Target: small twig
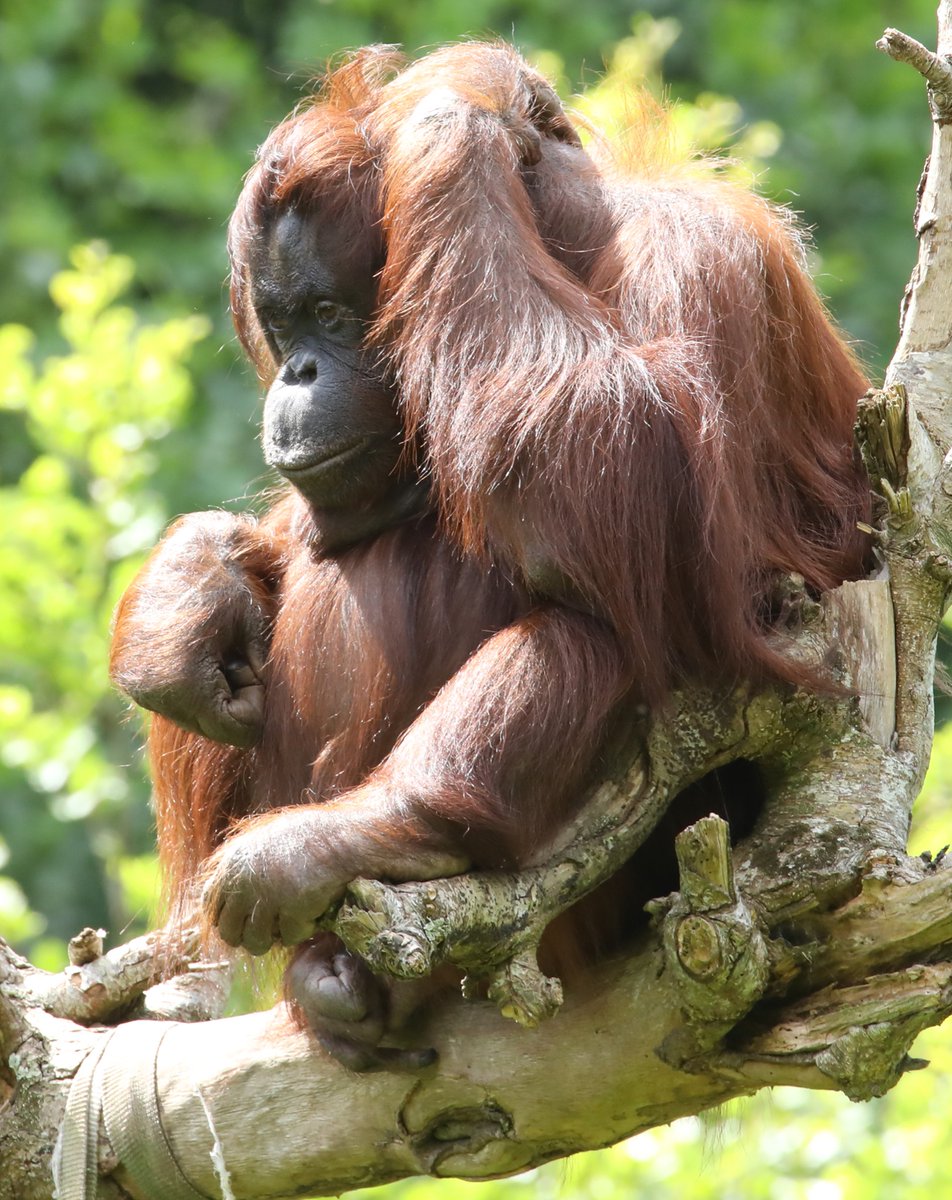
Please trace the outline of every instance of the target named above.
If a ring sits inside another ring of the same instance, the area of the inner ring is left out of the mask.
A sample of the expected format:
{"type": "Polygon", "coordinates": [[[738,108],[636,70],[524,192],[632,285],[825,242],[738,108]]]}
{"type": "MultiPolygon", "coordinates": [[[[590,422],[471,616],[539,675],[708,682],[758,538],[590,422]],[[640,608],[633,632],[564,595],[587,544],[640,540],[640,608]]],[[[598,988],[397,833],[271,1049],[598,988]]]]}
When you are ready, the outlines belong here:
{"type": "Polygon", "coordinates": [[[79,964],[70,964],[64,971],[52,973],[35,968],[23,960],[16,959],[5,942],[0,938],[0,980],[5,988],[29,1003],[55,1016],[81,1023],[103,1022],[126,1009],[163,978],[187,972],[191,959],[199,953],[198,936],[194,930],[185,930],[174,940],[153,933],[133,940],[108,952],[92,956],[99,931],[88,930],[74,939],[73,956],[81,960],[79,964]]]}
{"type": "Polygon", "coordinates": [[[71,966],[78,967],[92,963],[102,956],[104,947],[103,942],[107,932],[103,929],[94,929],[87,927],[68,941],[68,960],[71,966]]]}
{"type": "Polygon", "coordinates": [[[952,119],[952,64],[947,56],[936,54],[910,36],[892,28],[887,28],[875,46],[895,60],[913,66],[926,80],[930,88],[930,98],[935,119],[944,122],[952,119]]]}
{"type": "Polygon", "coordinates": [[[914,67],[927,81],[934,88],[941,91],[952,91],[952,65],[946,57],[936,54],[912,37],[893,28],[887,28],[876,44],[877,48],[883,51],[897,61],[904,62],[914,67]]]}

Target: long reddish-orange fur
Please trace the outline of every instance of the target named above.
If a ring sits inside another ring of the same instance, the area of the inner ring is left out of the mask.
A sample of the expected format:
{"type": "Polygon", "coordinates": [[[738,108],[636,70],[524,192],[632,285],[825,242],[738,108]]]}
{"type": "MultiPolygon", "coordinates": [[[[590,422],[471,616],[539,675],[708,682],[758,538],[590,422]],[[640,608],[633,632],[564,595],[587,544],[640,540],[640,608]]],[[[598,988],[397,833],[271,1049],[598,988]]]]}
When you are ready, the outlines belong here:
{"type": "Polygon", "coordinates": [[[850,448],[854,408],[867,383],[804,273],[801,243],[788,215],[704,170],[655,158],[631,174],[587,155],[541,81],[514,52],[497,44],[448,47],[404,69],[389,50],[363,51],[332,74],[322,92],[272,133],[246,183],[230,228],[233,309],[239,336],[265,382],[276,370],[250,301],[249,251],[266,215],[286,205],[321,212],[350,238],[380,243],[379,307],[371,337],[387,355],[404,415],[408,451],[432,480],[435,514],[328,557],[314,552],[305,503],[290,494],[247,532],[249,558],[264,538],[277,588],[264,740],[248,752],[216,745],[156,717],[150,740],[162,854],[172,891],[179,896],[234,819],[305,801],[347,806],[352,795],[387,793],[401,819],[382,815],[379,837],[413,837],[417,815],[452,826],[475,863],[509,862],[529,853],[575,798],[623,696],[657,704],[681,678],[802,678],[766,637],[771,583],[779,572],[797,572],[817,591],[863,572],[867,484],[850,448]]]}

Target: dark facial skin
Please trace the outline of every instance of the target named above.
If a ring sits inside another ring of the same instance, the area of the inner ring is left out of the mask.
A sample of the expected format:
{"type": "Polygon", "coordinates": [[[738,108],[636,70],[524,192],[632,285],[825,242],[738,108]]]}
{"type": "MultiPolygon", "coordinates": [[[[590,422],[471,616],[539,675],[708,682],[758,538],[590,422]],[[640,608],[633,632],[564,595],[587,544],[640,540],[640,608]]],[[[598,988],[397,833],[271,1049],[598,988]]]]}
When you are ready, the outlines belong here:
{"type": "Polygon", "coordinates": [[[376,302],[374,248],[343,238],[319,214],[287,210],[276,214],[265,228],[252,264],[252,298],[258,318],[279,368],[265,401],[263,437],[265,460],[298,490],[311,507],[325,549],[357,541],[403,520],[425,507],[425,488],[413,477],[398,470],[403,435],[393,393],[385,381],[375,353],[365,347],[365,335],[376,302]]]}

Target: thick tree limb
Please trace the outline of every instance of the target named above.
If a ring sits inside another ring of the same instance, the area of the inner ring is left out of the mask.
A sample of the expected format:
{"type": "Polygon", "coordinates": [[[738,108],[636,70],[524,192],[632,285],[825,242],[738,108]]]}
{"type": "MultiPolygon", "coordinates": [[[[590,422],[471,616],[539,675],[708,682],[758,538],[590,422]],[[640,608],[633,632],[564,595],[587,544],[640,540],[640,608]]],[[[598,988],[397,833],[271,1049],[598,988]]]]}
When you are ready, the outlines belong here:
{"type": "MultiPolygon", "coordinates": [[[[161,1045],[156,1066],[162,1119],[176,1160],[193,1185],[209,1196],[220,1195],[212,1154],[216,1137],[237,1198],[274,1196],[274,1182],[324,1195],[413,1173],[483,1177],[527,1167],[584,1146],[592,1147],[772,1084],[846,1088],[854,1096],[877,1093],[911,1064],[905,1062],[912,1034],[952,1011],[952,963],[917,964],[949,945],[952,871],[911,860],[897,878],[895,865],[877,864],[856,899],[816,921],[799,963],[770,962],[773,975],[788,974],[787,992],[801,997],[753,1012],[724,1046],[686,1045],[683,979],[655,938],[647,933],[636,954],[599,970],[587,995],[571,995],[556,1018],[531,1031],[501,1019],[491,1004],[454,999],[436,1007],[414,1036],[440,1049],[439,1067],[419,1075],[379,1074],[357,1077],[323,1055],[308,1036],[292,1029],[282,1011],[193,1025],[174,1024],[161,1045]],[[573,1080],[571,1089],[552,1089],[555,1074],[573,1080]],[[261,1128],[268,1135],[249,1139],[249,1131],[261,1128]]],[[[6,1118],[0,1153],[12,1155],[24,1138],[48,1139],[61,1118],[71,1069],[103,1035],[33,1009],[20,1012],[31,1041],[19,1051],[25,1068],[18,1105],[6,1118]]],[[[50,1196],[44,1162],[33,1181],[20,1174],[0,1181],[0,1197],[21,1200],[50,1196]]],[[[689,848],[686,859],[697,901],[709,917],[722,912],[715,882],[697,887],[696,858],[689,848]]],[[[673,915],[683,934],[666,940],[691,965],[698,984],[698,950],[706,939],[683,935],[685,913],[673,915]]],[[[722,969],[727,986],[711,985],[722,1021],[738,973],[722,969]]],[[[118,1166],[114,1175],[142,1200],[161,1194],[137,1189],[118,1166]]],[[[750,961],[742,936],[730,944],[750,961]]]]}

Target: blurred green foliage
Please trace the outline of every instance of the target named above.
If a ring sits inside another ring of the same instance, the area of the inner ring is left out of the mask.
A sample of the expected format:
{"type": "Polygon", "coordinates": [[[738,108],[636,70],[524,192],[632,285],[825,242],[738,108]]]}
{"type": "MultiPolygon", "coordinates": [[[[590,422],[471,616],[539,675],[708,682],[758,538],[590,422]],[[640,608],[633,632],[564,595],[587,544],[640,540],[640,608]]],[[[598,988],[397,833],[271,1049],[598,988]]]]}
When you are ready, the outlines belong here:
{"type": "Polygon", "coordinates": [[[184,418],[192,382],[184,364],[194,345],[209,334],[209,321],[196,315],[149,325],[117,301],[134,277],[132,261],[93,243],[72,251],[72,268],[55,274],[50,285],[65,349],[33,365],[33,336],[23,325],[0,326],[0,413],[21,416],[34,456],[16,480],[0,487],[0,828],[18,886],[4,880],[5,892],[24,932],[58,939],[53,945],[32,947],[34,955],[63,958],[63,941],[85,921],[123,930],[130,916],[147,919],[146,903],[133,915],[127,907],[133,889],[120,885],[121,873],[151,847],[152,834],[128,732],[120,723],[121,705],[108,684],[105,653],[111,613],[137,559],[154,544],[167,518],[167,503],[156,488],[153,446],[184,418]],[[48,926],[23,912],[23,893],[48,916],[48,926]]]}
{"type": "MultiPolygon", "coordinates": [[[[933,0],[640,0],[638,14],[620,0],[481,0],[394,4],[376,0],[47,0],[0,0],[0,458],[0,931],[44,966],[62,965],[65,939],[83,924],[104,925],[115,942],[146,925],[157,890],[146,782],[137,754],[141,727],[109,689],[105,669],[110,614],[117,597],[168,519],[179,511],[244,502],[260,475],[255,382],[240,360],[225,315],[224,224],[255,148],[329,54],[372,41],[402,42],[411,52],[459,36],[497,34],[513,39],[598,123],[623,126],[630,87],[668,88],[676,139],[716,152],[730,145],[735,170],[800,211],[816,233],[815,267],[820,286],[875,372],[892,352],[899,299],[915,255],[910,216],[929,133],[923,88],[915,75],[877,54],[872,45],[887,23],[932,41],[933,0]]],[[[952,1053],[939,1030],[918,1045],[936,1069],[908,1078],[884,1101],[852,1108],[841,1098],[780,1091],[714,1117],[682,1121],[614,1149],[492,1185],[410,1182],[393,1186],[391,1200],[422,1200],[421,1188],[491,1200],[549,1196],[841,1200],[938,1195],[952,1184],[944,1150],[952,1053]]],[[[940,732],[914,847],[936,850],[948,837],[952,733],[940,732]]]]}

